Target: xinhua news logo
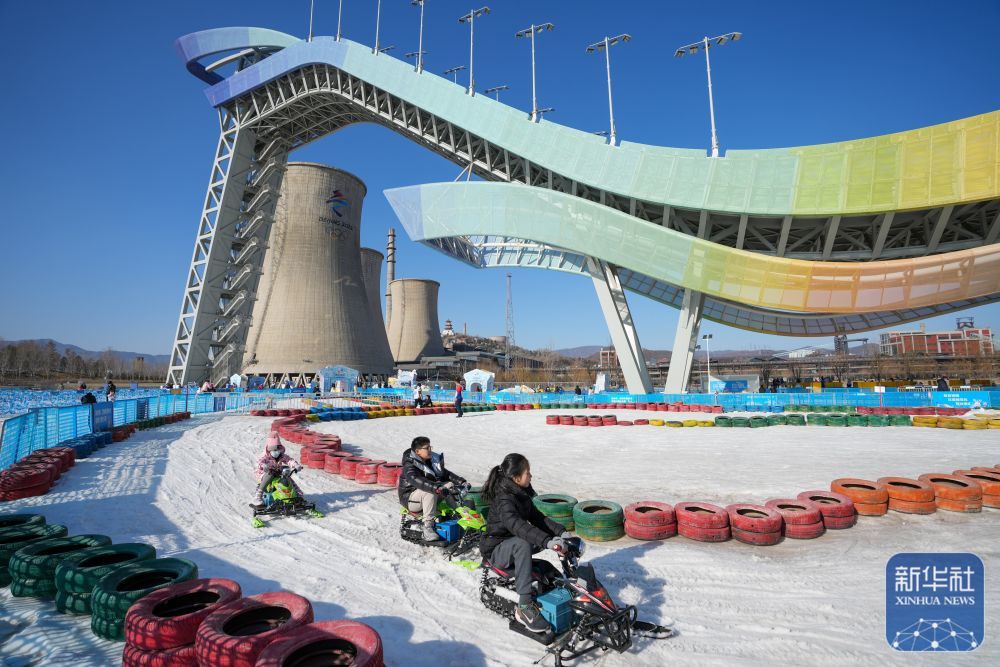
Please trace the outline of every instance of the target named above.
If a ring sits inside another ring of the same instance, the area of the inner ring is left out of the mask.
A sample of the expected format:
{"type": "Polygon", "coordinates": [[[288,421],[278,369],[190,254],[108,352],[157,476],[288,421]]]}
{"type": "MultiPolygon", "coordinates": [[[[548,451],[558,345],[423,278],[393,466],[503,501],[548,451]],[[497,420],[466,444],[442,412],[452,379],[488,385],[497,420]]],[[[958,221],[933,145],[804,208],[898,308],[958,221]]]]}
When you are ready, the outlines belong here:
{"type": "Polygon", "coordinates": [[[982,560],[978,556],[968,553],[901,553],[893,556],[886,565],[886,639],[893,649],[901,651],[973,651],[984,641],[984,568],[982,560]]]}

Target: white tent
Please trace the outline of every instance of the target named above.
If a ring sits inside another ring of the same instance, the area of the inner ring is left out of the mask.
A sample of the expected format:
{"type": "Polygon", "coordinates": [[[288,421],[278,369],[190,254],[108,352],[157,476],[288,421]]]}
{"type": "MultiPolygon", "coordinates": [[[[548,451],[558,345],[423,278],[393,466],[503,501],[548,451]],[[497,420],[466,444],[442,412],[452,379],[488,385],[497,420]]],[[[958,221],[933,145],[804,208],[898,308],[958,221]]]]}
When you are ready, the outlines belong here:
{"type": "Polygon", "coordinates": [[[495,377],[494,373],[480,369],[474,369],[464,374],[466,391],[473,392],[491,392],[494,388],[494,381],[495,377]],[[479,385],[477,389],[474,385],[479,385]]]}
{"type": "Polygon", "coordinates": [[[355,387],[359,375],[359,371],[342,365],[324,367],[318,371],[321,385],[321,392],[325,394],[330,392],[333,387],[339,385],[338,391],[351,391],[355,387]]]}

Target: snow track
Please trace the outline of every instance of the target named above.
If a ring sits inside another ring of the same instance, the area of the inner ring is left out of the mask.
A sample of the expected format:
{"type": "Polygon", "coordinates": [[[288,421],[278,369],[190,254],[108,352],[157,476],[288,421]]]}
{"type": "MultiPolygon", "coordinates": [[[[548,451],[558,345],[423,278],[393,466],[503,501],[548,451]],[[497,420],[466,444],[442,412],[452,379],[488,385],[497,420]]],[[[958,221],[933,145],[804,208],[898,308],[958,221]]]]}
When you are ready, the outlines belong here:
{"type": "MultiPolygon", "coordinates": [[[[147,541],[163,556],[181,556],[197,562],[202,576],[236,578],[247,595],[284,588],[306,596],[314,603],[316,619],[350,618],[368,623],[381,632],[389,665],[432,666],[528,665],[542,655],[541,646],[507,631],[506,622],[482,608],[477,596],[478,575],[446,562],[436,549],[424,549],[399,540],[396,490],[363,485],[317,470],[305,469],[299,484],[326,518],[273,520],[261,531],[249,526],[254,466],[271,419],[248,417],[205,417],[140,433],[76,464],[47,495],[0,505],[0,512],[38,510],[52,523],[65,523],[72,534],[105,533],[116,542],[147,541]]],[[[630,652],[581,659],[580,665],[664,665],[941,663],[931,657],[891,652],[884,639],[884,568],[889,557],[899,551],[972,551],[986,562],[987,628],[986,644],[970,655],[951,655],[949,664],[998,663],[1000,622],[992,596],[1000,586],[1000,509],[981,513],[861,518],[856,527],[811,541],[787,540],[775,547],[753,547],[739,543],[703,544],[677,537],[655,544],[626,539],[588,546],[586,556],[616,598],[638,606],[642,619],[675,624],[680,636],[664,642],[638,638],[630,652]]],[[[759,429],[594,428],[545,426],[542,413],[528,411],[319,423],[314,429],[341,435],[346,450],[395,462],[415,435],[428,435],[452,469],[478,484],[506,452],[519,451],[531,459],[536,490],[627,503],[635,500],[757,502],[826,487],[837,477],[909,476],[1000,463],[996,432],[901,428],[772,427],[759,429]]],[[[120,660],[121,645],[94,638],[87,619],[58,615],[51,604],[13,598],[0,589],[0,665],[108,665],[120,660]]]]}

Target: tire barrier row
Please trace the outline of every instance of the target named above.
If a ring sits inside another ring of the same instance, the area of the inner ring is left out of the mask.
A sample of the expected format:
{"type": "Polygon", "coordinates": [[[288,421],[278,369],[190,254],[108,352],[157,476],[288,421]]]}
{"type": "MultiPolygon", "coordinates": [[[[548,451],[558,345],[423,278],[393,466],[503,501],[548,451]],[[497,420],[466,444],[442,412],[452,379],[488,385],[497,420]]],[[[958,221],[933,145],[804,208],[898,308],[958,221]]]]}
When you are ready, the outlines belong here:
{"type": "MultiPolygon", "coordinates": [[[[420,416],[436,414],[457,414],[457,408],[453,405],[439,405],[423,408],[400,407],[387,404],[340,408],[313,408],[309,410],[299,409],[251,410],[250,416],[285,417],[296,417],[301,415],[307,421],[313,422],[326,421],[344,421],[403,416],[420,416]]],[[[496,406],[480,404],[463,405],[463,412],[482,412],[495,410],[496,406]]]]}
{"type": "MultiPolygon", "coordinates": [[[[688,419],[679,421],[654,419],[620,420],[614,415],[546,415],[546,425],[577,426],[636,426],[641,425],[675,427],[746,427],[753,428],[784,425],[799,426],[807,425],[870,427],[901,426],[911,426],[910,417],[905,415],[841,415],[814,413],[808,414],[808,419],[802,414],[793,413],[749,417],[720,415],[713,420],[699,419],[688,419]]],[[[961,422],[957,428],[976,429],[986,428],[987,420],[960,420],[949,418],[956,422],[961,422]]],[[[911,425],[926,425],[913,421],[911,425]]],[[[930,417],[936,421],[941,418],[930,417]]],[[[953,424],[947,428],[956,428],[953,424]]]]}
{"type": "Polygon", "coordinates": [[[47,524],[43,515],[24,513],[0,515],[0,586],[10,586],[12,596],[54,600],[59,613],[91,616],[91,631],[100,638],[123,642],[122,667],[279,667],[308,657],[307,664],[347,664],[363,667],[384,667],[384,654],[379,633],[363,623],[345,620],[315,622],[310,600],[290,592],[269,592],[243,599],[239,583],[228,579],[198,578],[198,565],[182,558],[157,558],[153,546],[137,543],[112,545],[109,537],[102,535],[67,536],[67,526],[47,524]]]}
{"type": "Polygon", "coordinates": [[[982,430],[989,429],[1000,430],[1000,419],[993,419],[971,418],[966,419],[955,417],[925,416],[913,416],[913,425],[919,427],[942,428],[960,430],[982,430]]]}

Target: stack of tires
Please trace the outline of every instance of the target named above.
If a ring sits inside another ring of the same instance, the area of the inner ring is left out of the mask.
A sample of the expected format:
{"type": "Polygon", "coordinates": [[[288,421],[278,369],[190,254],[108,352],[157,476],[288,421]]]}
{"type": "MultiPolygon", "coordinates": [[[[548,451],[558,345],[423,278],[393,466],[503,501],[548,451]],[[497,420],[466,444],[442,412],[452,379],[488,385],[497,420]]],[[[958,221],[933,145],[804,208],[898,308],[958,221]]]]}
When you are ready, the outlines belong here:
{"type": "Polygon", "coordinates": [[[624,507],[624,526],[625,534],[635,539],[646,540],[659,540],[675,536],[677,532],[677,525],[674,509],[670,504],[654,501],[640,501],[624,507]]]}
{"type": "Polygon", "coordinates": [[[117,568],[100,579],[91,592],[91,628],[93,633],[101,638],[118,641],[124,640],[125,617],[129,609],[136,601],[158,590],[176,583],[197,579],[198,573],[197,565],[189,560],[177,558],[157,558],[133,563],[117,568]]]}
{"type": "Polygon", "coordinates": [[[888,497],[888,509],[898,512],[916,514],[930,514],[936,511],[935,495],[934,487],[925,481],[899,477],[882,477],[876,481],[887,489],[888,497]]]}
{"type": "Polygon", "coordinates": [[[929,473],[918,476],[918,480],[928,483],[933,487],[935,495],[935,502],[937,509],[956,512],[981,512],[983,504],[983,489],[977,481],[958,476],[941,473],[929,473]]]}
{"type": "Polygon", "coordinates": [[[56,567],[54,576],[56,609],[63,613],[87,615],[92,614],[91,597],[94,588],[101,579],[115,570],[129,564],[156,558],[155,547],[140,543],[122,543],[88,548],[68,554],[56,567]]]}
{"type": "Polygon", "coordinates": [[[340,463],[340,475],[345,478],[354,480],[356,477],[359,464],[367,463],[371,461],[368,457],[353,456],[351,457],[343,458],[340,463]]]}
{"type": "Polygon", "coordinates": [[[383,460],[373,460],[358,464],[356,470],[355,481],[360,484],[376,484],[378,480],[378,469],[387,462],[383,460]]]}
{"type": "Polygon", "coordinates": [[[122,667],[130,667],[198,665],[195,643],[196,633],[206,618],[217,610],[241,597],[242,592],[238,583],[228,579],[195,579],[162,588],[138,600],[127,611],[124,628],[125,645],[122,658],[122,667]]]}
{"type": "Polygon", "coordinates": [[[35,451],[0,473],[0,501],[11,501],[41,495],[47,492],[56,480],[75,463],[75,449],[68,447],[52,447],[35,451]]]}
{"type": "Polygon", "coordinates": [[[744,417],[731,417],[731,427],[751,427],[751,419],[744,417]]]}
{"type": "Polygon", "coordinates": [[[0,585],[7,586],[11,584],[12,580],[8,567],[11,559],[16,552],[34,542],[55,538],[65,537],[68,533],[66,526],[55,524],[50,525],[44,523],[44,518],[37,515],[19,515],[23,517],[39,517],[39,519],[31,518],[21,525],[13,525],[0,531],[0,585]]]}
{"type": "Polygon", "coordinates": [[[982,502],[984,507],[996,508],[1000,508],[1000,469],[996,468],[991,468],[980,467],[967,470],[959,470],[953,471],[954,475],[977,482],[981,486],[983,491],[982,502]]]}
{"type": "Polygon", "coordinates": [[[810,500],[798,498],[773,499],[766,502],[765,507],[780,514],[783,521],[783,536],[793,539],[811,539],[816,538],[824,534],[826,529],[820,508],[810,500]]]}
{"type": "Polygon", "coordinates": [[[746,504],[730,504],[725,509],[729,516],[732,537],[738,541],[748,544],[759,546],[768,546],[776,544],[781,541],[783,521],[781,514],[772,509],[762,505],[746,504]]]}
{"type": "Polygon", "coordinates": [[[577,535],[586,540],[593,541],[611,541],[619,539],[624,536],[624,512],[621,506],[611,501],[597,500],[585,500],[577,503],[573,509],[574,530],[577,535]]]}
{"type": "Polygon", "coordinates": [[[798,494],[798,499],[812,502],[819,508],[825,529],[834,530],[851,528],[856,524],[857,514],[853,501],[849,496],[832,491],[812,490],[798,494]]]}
{"type": "Polygon", "coordinates": [[[268,645],[295,629],[312,623],[314,619],[311,602],[303,597],[289,592],[267,592],[258,595],[234,600],[215,609],[201,622],[195,633],[194,648],[199,665],[223,665],[227,667],[253,667],[268,645]]]}
{"type": "Polygon", "coordinates": [[[831,482],[831,491],[850,498],[853,502],[856,513],[863,516],[881,516],[887,513],[888,509],[889,496],[885,486],[874,481],[855,478],[840,478],[831,482]]]}
{"type": "Polygon", "coordinates": [[[574,518],[574,508],[578,502],[577,499],[571,496],[562,494],[542,494],[533,498],[533,504],[542,514],[551,519],[564,526],[565,530],[572,531],[575,529],[574,518]]]}
{"type": "Polygon", "coordinates": [[[109,545],[112,541],[108,536],[95,534],[64,537],[35,541],[21,548],[12,555],[8,564],[8,572],[11,578],[11,594],[18,597],[31,597],[47,600],[54,600],[57,594],[55,579],[57,566],[72,554],[89,548],[109,545]]]}
{"type": "Polygon", "coordinates": [[[715,418],[715,427],[732,427],[732,418],[723,416],[715,418]]]}
{"type": "Polygon", "coordinates": [[[333,474],[340,474],[342,461],[346,458],[352,458],[353,454],[341,451],[331,451],[329,450],[324,453],[324,468],[325,472],[333,474]]]}
{"type": "Polygon", "coordinates": [[[321,621],[299,627],[277,638],[266,647],[254,663],[256,667],[281,667],[307,663],[296,661],[296,658],[309,660],[308,664],[327,665],[352,665],[356,667],[384,667],[384,655],[380,636],[374,629],[363,623],[345,620],[333,621],[321,621]]]}
{"type": "Polygon", "coordinates": [[[560,419],[558,415],[546,415],[546,425],[560,425],[560,419]]]}
{"type": "Polygon", "coordinates": [[[719,542],[728,540],[731,536],[731,532],[728,512],[723,508],[713,504],[697,502],[683,502],[674,505],[678,533],[682,536],[698,541],[707,542],[719,542]]]}
{"type": "Polygon", "coordinates": [[[786,421],[787,425],[798,426],[802,426],[806,425],[806,421],[804,416],[801,414],[794,413],[786,415],[786,421]]]}

